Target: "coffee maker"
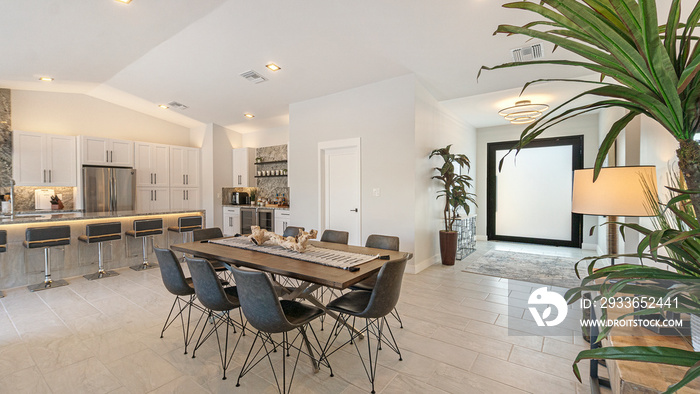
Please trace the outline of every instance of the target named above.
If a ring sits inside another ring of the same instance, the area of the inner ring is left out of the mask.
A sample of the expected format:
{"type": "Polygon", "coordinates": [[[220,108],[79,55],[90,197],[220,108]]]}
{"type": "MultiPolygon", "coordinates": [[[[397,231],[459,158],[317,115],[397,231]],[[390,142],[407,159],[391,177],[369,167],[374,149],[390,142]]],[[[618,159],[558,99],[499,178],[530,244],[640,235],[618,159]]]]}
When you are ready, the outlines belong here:
{"type": "Polygon", "coordinates": [[[245,192],[232,192],[231,199],[231,204],[234,205],[249,205],[250,203],[250,196],[245,192]]]}

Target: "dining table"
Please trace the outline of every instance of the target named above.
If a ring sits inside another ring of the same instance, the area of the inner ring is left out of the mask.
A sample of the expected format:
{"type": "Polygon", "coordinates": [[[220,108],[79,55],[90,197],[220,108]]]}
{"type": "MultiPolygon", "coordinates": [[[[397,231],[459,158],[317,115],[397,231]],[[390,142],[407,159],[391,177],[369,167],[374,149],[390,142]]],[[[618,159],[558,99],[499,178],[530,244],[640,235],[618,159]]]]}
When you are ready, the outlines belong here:
{"type": "MultiPolygon", "coordinates": [[[[284,293],[280,298],[291,300],[304,300],[326,311],[327,315],[337,320],[339,315],[325,308],[325,304],[317,296],[317,290],[325,288],[344,290],[378,272],[385,263],[411,257],[412,253],[317,241],[309,241],[307,244],[317,248],[376,257],[364,263],[344,269],[324,264],[324,262],[317,263],[264,252],[265,248],[250,248],[246,249],[222,244],[216,241],[233,237],[226,237],[218,239],[213,239],[172,245],[170,249],[198,257],[221,262],[228,266],[244,267],[269,273],[276,286],[284,293]],[[282,280],[283,278],[297,279],[295,281],[282,280]]],[[[353,331],[360,334],[354,327],[348,326],[353,331]]],[[[297,252],[302,259],[304,253],[297,252]]],[[[287,255],[295,256],[294,252],[287,255]]]]}

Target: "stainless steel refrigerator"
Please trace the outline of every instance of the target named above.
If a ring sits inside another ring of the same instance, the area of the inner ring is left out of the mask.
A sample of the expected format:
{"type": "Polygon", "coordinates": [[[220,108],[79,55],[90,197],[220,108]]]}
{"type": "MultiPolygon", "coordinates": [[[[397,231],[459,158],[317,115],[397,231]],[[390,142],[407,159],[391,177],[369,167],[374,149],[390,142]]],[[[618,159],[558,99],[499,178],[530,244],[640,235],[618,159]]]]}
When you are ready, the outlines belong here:
{"type": "Polygon", "coordinates": [[[135,170],[130,168],[98,167],[84,166],[82,171],[83,193],[83,199],[85,212],[104,212],[131,211],[135,209],[135,170]]]}

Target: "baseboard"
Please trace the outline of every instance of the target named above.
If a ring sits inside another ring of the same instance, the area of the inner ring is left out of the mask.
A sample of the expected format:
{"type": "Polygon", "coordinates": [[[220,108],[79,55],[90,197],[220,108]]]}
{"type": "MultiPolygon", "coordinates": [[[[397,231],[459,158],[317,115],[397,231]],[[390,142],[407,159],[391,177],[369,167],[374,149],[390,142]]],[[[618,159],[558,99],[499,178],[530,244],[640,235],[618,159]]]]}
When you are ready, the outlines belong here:
{"type": "Polygon", "coordinates": [[[476,235],[475,239],[478,241],[487,241],[488,239],[486,235],[476,235]]]}
{"type": "Polygon", "coordinates": [[[415,262],[415,260],[411,263],[407,264],[405,272],[412,274],[417,274],[426,269],[432,265],[438,264],[440,261],[440,255],[435,255],[431,257],[418,263],[415,262]]]}
{"type": "Polygon", "coordinates": [[[595,251],[599,250],[599,247],[597,243],[596,244],[590,243],[583,243],[582,245],[582,249],[585,250],[591,250],[595,251]]]}

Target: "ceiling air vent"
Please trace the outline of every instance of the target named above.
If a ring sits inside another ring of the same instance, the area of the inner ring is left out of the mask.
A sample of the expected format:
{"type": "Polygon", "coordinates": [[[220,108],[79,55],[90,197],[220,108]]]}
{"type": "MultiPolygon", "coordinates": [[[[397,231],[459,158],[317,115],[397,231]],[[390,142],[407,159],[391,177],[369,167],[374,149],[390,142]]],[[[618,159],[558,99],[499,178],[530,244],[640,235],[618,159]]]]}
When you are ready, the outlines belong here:
{"type": "Polygon", "coordinates": [[[512,57],[514,62],[523,62],[527,61],[536,60],[544,57],[543,46],[541,42],[536,44],[530,45],[524,47],[518,48],[511,50],[512,57]]]}
{"type": "Polygon", "coordinates": [[[249,81],[257,84],[260,83],[267,81],[267,79],[260,74],[255,71],[251,70],[241,73],[240,76],[241,76],[249,81]]]}
{"type": "Polygon", "coordinates": [[[168,107],[173,109],[184,110],[188,108],[189,107],[181,103],[174,101],[172,101],[168,103],[167,104],[168,107]]]}

